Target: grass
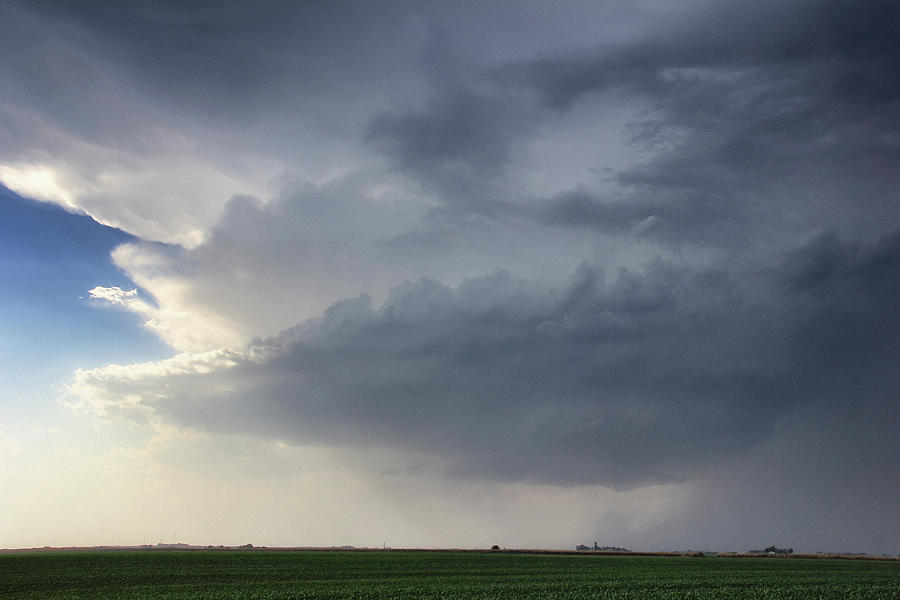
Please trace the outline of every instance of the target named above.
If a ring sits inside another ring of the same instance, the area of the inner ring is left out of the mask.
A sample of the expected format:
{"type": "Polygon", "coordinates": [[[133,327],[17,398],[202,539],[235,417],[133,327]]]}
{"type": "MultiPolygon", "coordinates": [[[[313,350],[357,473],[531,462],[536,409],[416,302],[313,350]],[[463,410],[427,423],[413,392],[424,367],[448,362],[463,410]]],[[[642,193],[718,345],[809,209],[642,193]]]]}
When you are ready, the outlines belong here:
{"type": "Polygon", "coordinates": [[[31,599],[107,599],[156,598],[176,600],[377,599],[478,599],[482,598],[545,599],[603,598],[620,600],[645,598],[740,599],[900,599],[900,562],[809,559],[708,558],[487,553],[236,551],[146,551],[142,552],[81,552],[0,554],[0,598],[31,599]]]}

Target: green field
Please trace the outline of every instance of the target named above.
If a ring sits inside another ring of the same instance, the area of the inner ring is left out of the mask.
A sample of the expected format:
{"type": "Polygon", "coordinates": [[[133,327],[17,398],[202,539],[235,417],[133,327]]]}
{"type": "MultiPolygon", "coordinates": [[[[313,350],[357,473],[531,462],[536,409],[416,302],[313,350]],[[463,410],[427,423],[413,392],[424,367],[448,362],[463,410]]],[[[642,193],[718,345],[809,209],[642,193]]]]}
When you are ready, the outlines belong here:
{"type": "Polygon", "coordinates": [[[817,559],[711,558],[491,553],[238,551],[82,552],[0,554],[0,598],[31,599],[133,598],[198,599],[346,599],[416,598],[453,599],[507,598],[514,599],[589,598],[620,599],[666,598],[731,599],[735,598],[822,599],[900,599],[900,562],[817,559]]]}

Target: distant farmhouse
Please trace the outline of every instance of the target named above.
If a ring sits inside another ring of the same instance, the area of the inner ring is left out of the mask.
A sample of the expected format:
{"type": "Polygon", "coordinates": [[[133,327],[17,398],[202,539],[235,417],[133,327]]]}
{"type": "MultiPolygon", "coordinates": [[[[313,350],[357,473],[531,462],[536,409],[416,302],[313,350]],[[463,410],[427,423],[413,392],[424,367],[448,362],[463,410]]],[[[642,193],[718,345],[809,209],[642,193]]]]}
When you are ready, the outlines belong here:
{"type": "Polygon", "coordinates": [[[592,547],[587,546],[580,544],[576,546],[576,551],[594,551],[627,552],[631,552],[626,548],[611,546],[604,546],[602,547],[598,546],[597,542],[595,541],[592,547]]]}
{"type": "Polygon", "coordinates": [[[747,554],[767,554],[771,555],[782,554],[793,554],[793,550],[792,547],[787,549],[783,548],[779,548],[773,545],[768,547],[763,550],[750,550],[747,554]]]}

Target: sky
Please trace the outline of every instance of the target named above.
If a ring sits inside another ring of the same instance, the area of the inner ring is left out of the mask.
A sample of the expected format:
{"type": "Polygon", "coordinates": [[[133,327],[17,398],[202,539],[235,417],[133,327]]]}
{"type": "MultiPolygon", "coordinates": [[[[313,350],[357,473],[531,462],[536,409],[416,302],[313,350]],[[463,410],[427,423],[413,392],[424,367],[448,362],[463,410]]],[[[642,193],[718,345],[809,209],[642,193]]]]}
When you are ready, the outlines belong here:
{"type": "Polygon", "coordinates": [[[0,547],[152,543],[565,548],[595,542],[638,550],[744,550],[776,544],[800,552],[900,553],[900,396],[900,6],[894,0],[454,2],[0,1],[0,547]]]}

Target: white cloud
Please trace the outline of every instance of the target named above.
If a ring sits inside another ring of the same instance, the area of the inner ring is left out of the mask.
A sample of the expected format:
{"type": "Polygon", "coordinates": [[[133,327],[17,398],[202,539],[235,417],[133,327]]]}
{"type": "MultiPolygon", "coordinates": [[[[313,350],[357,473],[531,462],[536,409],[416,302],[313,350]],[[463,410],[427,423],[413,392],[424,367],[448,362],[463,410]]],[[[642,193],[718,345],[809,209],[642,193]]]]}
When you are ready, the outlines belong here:
{"type": "Polygon", "coordinates": [[[118,287],[106,287],[98,286],[88,291],[91,299],[98,299],[106,301],[116,305],[128,305],[129,303],[137,305],[136,312],[140,312],[147,305],[137,298],[137,289],[123,290],[118,287]]]}
{"type": "MultiPolygon", "coordinates": [[[[182,352],[200,352],[225,346],[234,346],[242,341],[235,324],[217,314],[209,313],[195,307],[185,305],[183,287],[178,281],[164,281],[156,280],[154,288],[160,296],[156,303],[151,303],[142,298],[136,289],[126,290],[116,287],[106,287],[98,286],[88,291],[91,299],[125,309],[138,315],[143,319],[143,326],[152,331],[171,347],[182,352]]],[[[127,252],[127,248],[120,248],[117,252],[127,252]]]]}
{"type": "Polygon", "coordinates": [[[44,201],[57,203],[70,209],[74,209],[77,205],[74,199],[78,193],[71,189],[65,189],[58,180],[57,174],[52,168],[42,165],[0,165],[0,183],[22,196],[44,201]]]}
{"type": "MultiPolygon", "coordinates": [[[[114,148],[83,148],[85,155],[68,157],[46,157],[42,163],[17,163],[0,161],[0,183],[24,197],[58,204],[70,210],[83,211],[100,223],[122,229],[143,239],[193,247],[202,242],[207,230],[219,216],[223,207],[235,194],[256,194],[265,196],[268,192],[267,182],[274,173],[263,169],[226,172],[226,166],[212,164],[199,154],[161,148],[159,157],[145,157],[114,148]]],[[[72,141],[73,151],[88,144],[72,141]]]]}

